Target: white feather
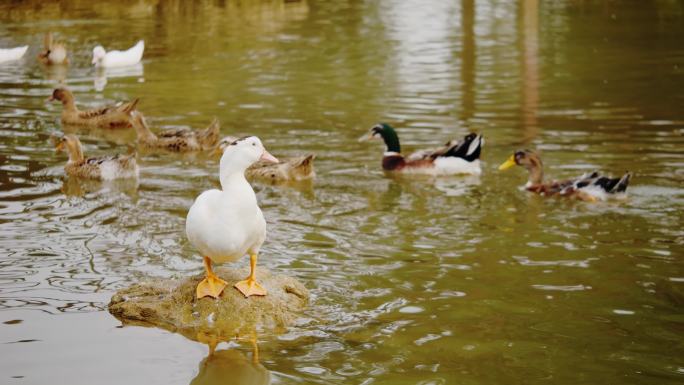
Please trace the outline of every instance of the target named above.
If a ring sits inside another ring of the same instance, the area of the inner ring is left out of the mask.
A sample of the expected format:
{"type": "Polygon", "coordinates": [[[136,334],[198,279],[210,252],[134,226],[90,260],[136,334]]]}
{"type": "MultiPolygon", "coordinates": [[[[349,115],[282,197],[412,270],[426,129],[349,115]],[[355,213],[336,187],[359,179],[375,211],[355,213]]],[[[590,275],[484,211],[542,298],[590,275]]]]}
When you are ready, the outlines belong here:
{"type": "Polygon", "coordinates": [[[100,166],[101,180],[109,180],[131,178],[137,178],[139,174],[139,168],[136,164],[133,169],[126,168],[122,168],[115,160],[110,160],[103,162],[100,166]]]}
{"type": "Polygon", "coordinates": [[[457,174],[480,175],[481,173],[480,163],[479,159],[469,162],[461,158],[455,157],[437,157],[434,162],[434,168],[437,172],[438,175],[453,175],[457,174]]]}
{"type": "Polygon", "coordinates": [[[468,156],[472,154],[480,145],[480,142],[483,140],[481,136],[478,135],[469,145],[469,147],[466,156],[468,156]]]}
{"type": "Polygon", "coordinates": [[[604,189],[598,186],[594,185],[590,185],[577,190],[581,193],[590,196],[598,200],[605,201],[611,196],[604,189]]]}
{"type": "Polygon", "coordinates": [[[0,48],[0,63],[4,62],[17,60],[23,57],[26,52],[28,48],[28,45],[12,48],[8,48],[4,49],[0,48]]]}
{"type": "Polygon", "coordinates": [[[266,224],[262,212],[257,203],[256,195],[244,176],[245,169],[258,160],[264,150],[259,138],[251,137],[230,146],[224,151],[220,165],[220,177],[222,190],[213,189],[201,193],[191,207],[186,218],[186,234],[191,243],[205,256],[218,263],[235,261],[248,253],[258,253],[266,235],[266,224]]]}
{"type": "Polygon", "coordinates": [[[105,67],[117,67],[134,65],[140,62],[142,58],[144,50],[144,41],[140,40],[136,45],[125,51],[114,50],[106,53],[100,45],[93,50],[93,65],[105,67]]]}

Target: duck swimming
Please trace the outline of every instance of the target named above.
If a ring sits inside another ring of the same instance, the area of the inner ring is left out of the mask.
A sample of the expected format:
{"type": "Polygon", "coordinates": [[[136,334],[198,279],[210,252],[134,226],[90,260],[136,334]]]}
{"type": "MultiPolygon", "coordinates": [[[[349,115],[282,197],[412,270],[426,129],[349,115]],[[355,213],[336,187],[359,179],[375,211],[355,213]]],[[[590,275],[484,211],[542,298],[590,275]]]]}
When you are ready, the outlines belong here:
{"type": "Polygon", "coordinates": [[[52,33],[48,32],[45,36],[44,41],[44,49],[38,54],[38,58],[43,64],[48,65],[57,65],[68,64],[67,52],[66,45],[61,42],[54,42],[52,33]]]}
{"type": "Polygon", "coordinates": [[[57,151],[66,151],[69,158],[64,168],[67,175],[90,179],[103,180],[110,180],[126,178],[137,178],[139,171],[135,154],[125,155],[118,154],[111,156],[105,156],[85,158],[80,140],[74,135],[68,134],[56,140],[56,147],[57,151]]]}
{"type": "Polygon", "coordinates": [[[220,129],[220,122],[215,117],[208,127],[203,130],[199,130],[195,131],[187,128],[173,129],[163,131],[157,135],[152,132],[146,122],[144,117],[141,113],[137,112],[133,114],[133,125],[136,130],[138,145],[150,149],[162,149],[175,152],[204,151],[215,149],[219,141],[220,129]]]}
{"type": "Polygon", "coordinates": [[[398,136],[394,128],[387,124],[381,123],[372,127],[368,139],[382,138],[386,146],[386,151],[383,156],[382,167],[385,171],[437,175],[453,175],[462,174],[479,175],[481,171],[479,159],[483,142],[482,135],[472,133],[465,136],[461,142],[449,141],[445,146],[438,149],[420,151],[412,154],[405,158],[402,154],[398,136]]]}
{"type": "Polygon", "coordinates": [[[206,278],[197,285],[196,294],[198,299],[207,296],[217,298],[228,283],[220,278],[212,271],[212,263],[220,263],[236,261],[246,254],[250,254],[250,275],[244,280],[234,285],[245,297],[256,295],[264,296],[268,292],[256,280],[256,264],[260,248],[266,237],[266,224],[261,210],[258,205],[254,191],[245,178],[245,170],[253,164],[261,160],[277,163],[279,161],[267,151],[258,137],[251,136],[238,139],[228,146],[221,157],[219,171],[221,190],[213,189],[201,193],[190,208],[186,220],[186,234],[189,240],[203,256],[206,278]]]}
{"type": "MultiPolygon", "coordinates": [[[[284,183],[292,181],[300,181],[315,178],[315,172],[313,162],[315,155],[310,153],[309,155],[296,157],[287,159],[281,159],[279,163],[275,163],[263,161],[259,161],[248,168],[245,173],[248,179],[254,179],[274,183],[284,183]]],[[[223,138],[219,143],[217,150],[221,153],[239,138],[227,136],[223,138]]]]}
{"type": "Polygon", "coordinates": [[[123,51],[115,50],[108,52],[100,45],[96,46],[93,50],[93,55],[92,64],[98,67],[118,67],[135,65],[141,61],[144,50],[144,41],[140,40],[134,46],[127,50],[123,51]]]}
{"type": "Polygon", "coordinates": [[[61,117],[62,124],[69,125],[88,126],[102,128],[127,128],[132,126],[131,118],[131,114],[136,108],[139,99],[134,99],[133,101],[120,103],[116,105],[81,111],[76,107],[74,95],[67,88],[57,88],[53,92],[48,101],[61,101],[63,106],[61,117]]]}
{"type": "Polygon", "coordinates": [[[560,181],[543,182],[543,164],[538,154],[529,150],[520,150],[511,155],[504,163],[499,166],[499,170],[505,170],[517,165],[526,168],[529,174],[528,181],[525,186],[526,190],[545,196],[556,195],[567,197],[573,197],[587,201],[605,200],[610,196],[624,194],[631,178],[631,173],[628,172],[620,178],[612,178],[603,176],[598,172],[587,173],[577,178],[560,181]]]}

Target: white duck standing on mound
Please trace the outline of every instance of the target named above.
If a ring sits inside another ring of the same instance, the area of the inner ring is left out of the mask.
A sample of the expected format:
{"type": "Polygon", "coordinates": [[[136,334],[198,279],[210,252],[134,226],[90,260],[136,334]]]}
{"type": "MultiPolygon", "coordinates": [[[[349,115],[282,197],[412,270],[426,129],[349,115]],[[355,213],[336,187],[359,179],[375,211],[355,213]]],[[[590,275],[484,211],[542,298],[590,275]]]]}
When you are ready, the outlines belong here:
{"type": "Polygon", "coordinates": [[[125,51],[114,50],[107,53],[101,45],[96,46],[93,50],[93,56],[92,63],[97,67],[102,67],[109,68],[135,65],[140,62],[142,58],[144,50],[144,41],[140,40],[131,48],[125,51]]]}
{"type": "Polygon", "coordinates": [[[206,277],[196,288],[197,299],[207,296],[217,298],[228,283],[220,278],[212,271],[212,262],[220,263],[236,261],[246,254],[250,254],[250,275],[244,280],[239,282],[234,286],[246,297],[257,295],[265,296],[267,292],[256,280],[255,273],[258,254],[266,235],[266,223],[261,210],[258,205],[255,193],[245,177],[245,170],[254,163],[263,160],[278,163],[277,159],[266,150],[258,137],[251,136],[239,139],[226,148],[220,161],[220,176],[221,190],[211,189],[200,194],[191,207],[186,218],[186,233],[189,240],[203,254],[206,277]]]}

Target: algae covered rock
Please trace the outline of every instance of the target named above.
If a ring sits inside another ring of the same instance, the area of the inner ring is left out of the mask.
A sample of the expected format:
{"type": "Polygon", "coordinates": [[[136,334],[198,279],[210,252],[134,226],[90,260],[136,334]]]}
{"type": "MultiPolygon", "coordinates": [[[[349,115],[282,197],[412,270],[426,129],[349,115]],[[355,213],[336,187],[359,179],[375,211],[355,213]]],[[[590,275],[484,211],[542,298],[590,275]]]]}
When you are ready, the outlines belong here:
{"type": "Polygon", "coordinates": [[[263,297],[253,296],[246,298],[232,286],[249,275],[247,269],[216,268],[215,272],[229,284],[218,299],[207,297],[197,300],[195,296],[195,287],[205,276],[198,275],[178,281],[173,279],[157,280],[133,285],[117,292],[112,298],[109,305],[109,312],[120,320],[165,328],[183,334],[192,339],[199,333],[228,336],[232,334],[260,329],[276,330],[285,327],[295,320],[299,312],[306,307],[309,297],[307,289],[296,279],[283,275],[277,275],[264,268],[258,268],[257,279],[268,291],[268,295],[263,297]]]}

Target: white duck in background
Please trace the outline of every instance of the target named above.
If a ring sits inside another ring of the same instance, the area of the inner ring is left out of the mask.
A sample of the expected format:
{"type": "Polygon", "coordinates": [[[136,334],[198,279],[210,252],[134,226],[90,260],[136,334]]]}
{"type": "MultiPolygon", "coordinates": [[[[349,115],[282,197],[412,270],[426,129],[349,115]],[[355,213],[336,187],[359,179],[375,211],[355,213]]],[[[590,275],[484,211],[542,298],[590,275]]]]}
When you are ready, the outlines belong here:
{"type": "Polygon", "coordinates": [[[144,41],[140,40],[131,48],[125,51],[114,50],[107,53],[101,45],[96,46],[93,50],[93,58],[92,63],[97,67],[107,67],[105,68],[128,66],[134,65],[140,62],[142,58],[144,50],[144,41]]]}
{"type": "Polygon", "coordinates": [[[21,59],[28,49],[28,45],[12,48],[0,48],[0,63],[4,62],[17,60],[21,59]]]}
{"type": "Polygon", "coordinates": [[[261,210],[258,206],[255,193],[245,177],[245,170],[253,164],[261,160],[278,163],[277,159],[266,150],[258,137],[251,136],[239,139],[231,144],[224,152],[220,161],[220,176],[221,190],[211,189],[200,194],[191,207],[186,218],[186,234],[189,240],[203,255],[206,277],[196,288],[197,299],[207,296],[217,298],[228,283],[220,278],[212,271],[212,262],[220,263],[236,261],[246,254],[250,254],[250,275],[244,280],[239,282],[234,286],[246,297],[253,295],[266,295],[267,291],[256,280],[255,273],[258,254],[266,235],[266,223],[261,210]]]}

